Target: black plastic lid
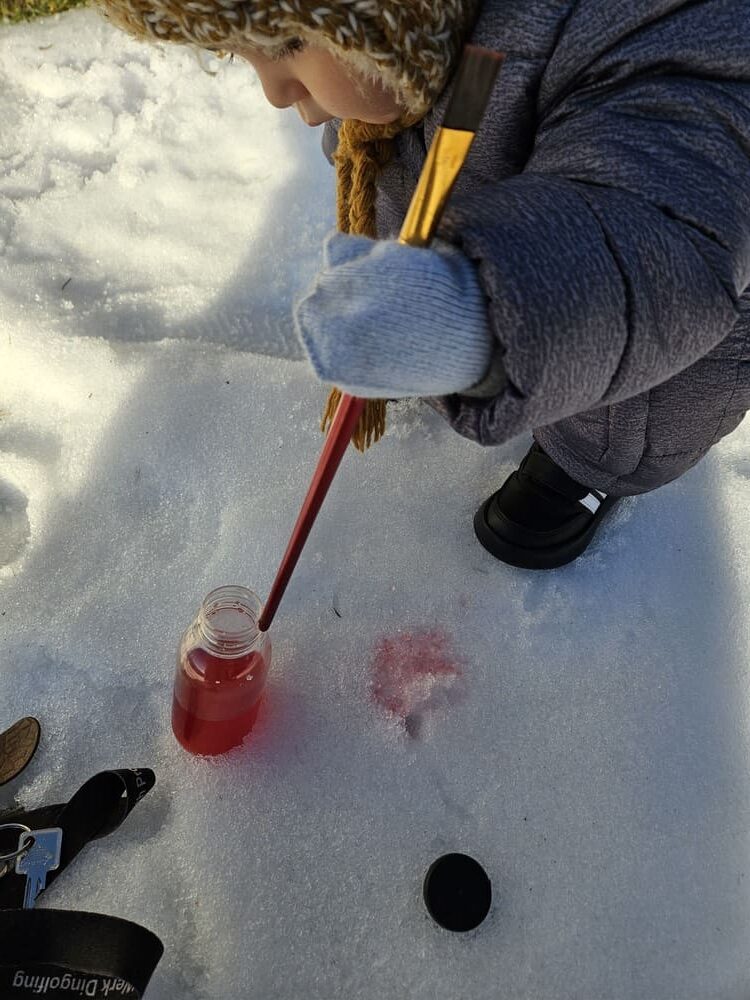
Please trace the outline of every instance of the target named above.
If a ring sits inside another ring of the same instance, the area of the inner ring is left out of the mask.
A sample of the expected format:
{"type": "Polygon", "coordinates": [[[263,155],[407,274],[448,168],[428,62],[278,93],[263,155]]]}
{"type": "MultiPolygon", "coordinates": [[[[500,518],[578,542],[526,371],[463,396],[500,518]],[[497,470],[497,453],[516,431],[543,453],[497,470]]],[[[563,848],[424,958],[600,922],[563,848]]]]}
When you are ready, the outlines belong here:
{"type": "Polygon", "coordinates": [[[425,877],[423,889],[424,901],[429,913],[440,926],[453,932],[464,932],[474,929],[487,917],[491,903],[491,882],[481,865],[469,856],[457,852],[440,857],[430,866],[425,877]]]}

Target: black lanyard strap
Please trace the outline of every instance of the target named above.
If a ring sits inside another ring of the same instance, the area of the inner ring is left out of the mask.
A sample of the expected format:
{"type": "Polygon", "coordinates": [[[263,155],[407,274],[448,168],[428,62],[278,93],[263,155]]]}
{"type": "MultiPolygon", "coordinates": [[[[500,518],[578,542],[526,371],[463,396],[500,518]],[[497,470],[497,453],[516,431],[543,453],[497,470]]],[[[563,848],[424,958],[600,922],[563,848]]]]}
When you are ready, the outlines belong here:
{"type": "MultiPolygon", "coordinates": [[[[43,909],[21,910],[27,878],[12,871],[0,878],[0,998],[45,996],[55,998],[102,997],[140,999],[164,950],[159,938],[143,927],[118,918],[85,912],[43,909]]],[[[27,811],[17,810],[0,815],[0,823],[17,823],[35,830],[58,827],[63,831],[60,867],[46,875],[49,886],[89,842],[114,832],[155,784],[154,772],[148,769],[104,771],[87,780],[68,802],[27,811]]]]}
{"type": "Polygon", "coordinates": [[[126,998],[133,1000],[142,997],[163,952],[163,944],[152,932],[131,922],[114,917],[85,912],[45,910],[0,910],[0,998],[40,997],[63,998],[95,997],[126,998]]]}
{"type": "MultiPolygon", "coordinates": [[[[149,769],[103,771],[87,781],[67,803],[52,805],[29,811],[19,810],[0,815],[0,823],[21,823],[35,830],[58,827],[63,831],[60,868],[47,874],[47,887],[55,880],[89,841],[103,837],[116,830],[132,810],[155,785],[155,774],[149,769]]],[[[0,909],[22,907],[26,878],[11,872],[0,879],[0,909]]]]}

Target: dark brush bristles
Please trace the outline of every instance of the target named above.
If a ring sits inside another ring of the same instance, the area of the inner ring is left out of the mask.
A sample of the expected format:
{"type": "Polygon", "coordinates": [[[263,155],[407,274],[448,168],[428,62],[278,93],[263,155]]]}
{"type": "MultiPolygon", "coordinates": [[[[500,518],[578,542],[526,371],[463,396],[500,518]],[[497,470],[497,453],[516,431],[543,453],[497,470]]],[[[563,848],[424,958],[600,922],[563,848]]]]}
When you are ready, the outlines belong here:
{"type": "Polygon", "coordinates": [[[476,46],[467,45],[457,72],[453,92],[442,125],[446,128],[473,132],[477,131],[504,58],[504,54],[476,46]]]}

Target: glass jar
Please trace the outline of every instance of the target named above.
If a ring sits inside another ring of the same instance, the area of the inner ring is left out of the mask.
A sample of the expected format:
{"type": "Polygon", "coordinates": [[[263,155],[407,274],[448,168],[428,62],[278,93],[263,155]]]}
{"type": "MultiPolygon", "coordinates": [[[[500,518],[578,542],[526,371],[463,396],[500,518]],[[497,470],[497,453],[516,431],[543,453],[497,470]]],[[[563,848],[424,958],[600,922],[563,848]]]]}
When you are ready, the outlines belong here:
{"type": "Polygon", "coordinates": [[[195,754],[216,755],[240,745],[255,723],[271,659],[271,644],[269,631],[261,632],[258,627],[261,610],[260,600],[252,591],[240,586],[222,586],[208,594],[195,619],[182,636],[179,647],[173,699],[172,726],[175,736],[185,749],[195,754]]]}

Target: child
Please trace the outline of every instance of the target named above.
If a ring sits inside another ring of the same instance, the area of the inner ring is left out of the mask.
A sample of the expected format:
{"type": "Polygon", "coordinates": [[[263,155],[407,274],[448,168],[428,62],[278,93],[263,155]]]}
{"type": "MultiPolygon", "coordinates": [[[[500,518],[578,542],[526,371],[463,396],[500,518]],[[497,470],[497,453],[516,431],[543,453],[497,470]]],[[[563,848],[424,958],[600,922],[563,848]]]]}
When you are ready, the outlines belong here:
{"type": "Polygon", "coordinates": [[[681,476],[739,423],[750,406],[750,209],[750,0],[332,0],[199,0],[99,0],[113,21],[139,37],[181,42],[233,53],[252,63],[273,105],[295,108],[310,126],[325,122],[324,149],[356,187],[339,227],[369,236],[337,233],[327,241],[323,267],[311,292],[296,308],[297,329],[319,377],[361,397],[423,396],[460,433],[484,445],[498,445],[531,428],[536,441],[516,472],[480,508],[473,523],[480,542],[497,558],[519,567],[552,568],[571,561],[586,548],[606,512],[623,496],[647,492],[681,476]],[[461,47],[466,40],[507,54],[498,85],[433,247],[417,250],[395,242],[427,150],[444,112],[461,47]]]}

